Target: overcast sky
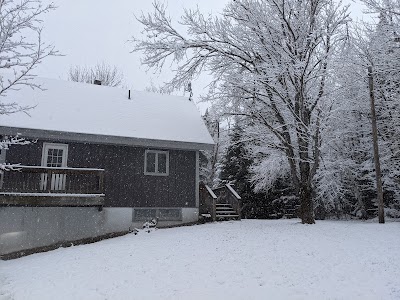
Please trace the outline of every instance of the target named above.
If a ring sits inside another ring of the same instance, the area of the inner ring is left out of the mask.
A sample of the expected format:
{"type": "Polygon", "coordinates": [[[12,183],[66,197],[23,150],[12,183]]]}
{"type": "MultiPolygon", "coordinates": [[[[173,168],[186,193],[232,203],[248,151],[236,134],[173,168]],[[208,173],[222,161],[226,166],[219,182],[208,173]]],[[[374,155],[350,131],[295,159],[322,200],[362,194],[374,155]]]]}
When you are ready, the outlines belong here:
{"type": "MultiPolygon", "coordinates": [[[[53,44],[65,56],[46,59],[36,71],[39,76],[61,78],[66,79],[70,65],[92,65],[102,61],[115,65],[123,71],[127,86],[142,90],[149,85],[151,77],[156,84],[162,83],[162,78],[152,73],[146,73],[146,68],[141,66],[139,53],[130,53],[133,47],[128,41],[133,36],[140,37],[141,26],[133,16],[152,11],[152,1],[122,0],[115,1],[97,0],[52,0],[58,8],[44,17],[44,40],[53,44]]],[[[176,0],[168,2],[168,11],[173,18],[182,14],[184,7],[195,8],[199,1],[193,0],[176,0]]],[[[221,11],[228,0],[201,0],[201,8],[206,12],[216,13],[221,11]]]]}
{"type": "MultiPolygon", "coordinates": [[[[37,75],[45,77],[66,79],[68,70],[71,65],[92,65],[102,61],[115,65],[123,71],[126,86],[137,90],[141,90],[150,85],[151,78],[157,86],[163,82],[165,75],[159,77],[151,72],[146,73],[146,68],[140,65],[140,53],[131,54],[132,46],[128,41],[133,35],[140,37],[140,26],[133,16],[152,11],[152,1],[124,0],[107,1],[103,0],[52,0],[58,8],[44,17],[44,39],[55,46],[65,56],[47,58],[35,71],[37,75]]],[[[168,0],[168,11],[172,18],[177,20],[182,13],[184,8],[194,8],[198,5],[204,13],[210,12],[214,14],[220,13],[229,0],[168,0]]],[[[353,17],[361,17],[361,9],[359,4],[351,2],[353,17]]],[[[205,80],[193,85],[196,97],[200,93],[205,80]]]]}

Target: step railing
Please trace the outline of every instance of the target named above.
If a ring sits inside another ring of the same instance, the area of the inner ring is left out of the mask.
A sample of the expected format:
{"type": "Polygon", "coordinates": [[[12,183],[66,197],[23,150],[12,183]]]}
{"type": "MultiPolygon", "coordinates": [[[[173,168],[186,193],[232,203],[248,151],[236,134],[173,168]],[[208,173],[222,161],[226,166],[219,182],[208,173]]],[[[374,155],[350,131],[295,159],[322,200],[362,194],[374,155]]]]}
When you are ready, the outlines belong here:
{"type": "Polygon", "coordinates": [[[200,187],[200,212],[201,214],[208,213],[210,214],[213,221],[217,220],[216,219],[216,207],[217,197],[211,188],[207,185],[201,182],[200,187]]]}
{"type": "Polygon", "coordinates": [[[236,212],[240,221],[241,218],[241,198],[240,196],[234,189],[230,184],[226,184],[227,190],[228,188],[228,193],[227,200],[228,202],[236,212]]]}
{"type": "Polygon", "coordinates": [[[214,192],[217,196],[217,203],[220,204],[225,204],[223,203],[230,204],[230,205],[239,217],[240,220],[241,218],[241,198],[238,194],[234,189],[231,184],[228,183],[223,186],[213,189],[214,192]]]}
{"type": "Polygon", "coordinates": [[[201,196],[200,194],[201,204],[201,210],[209,212],[213,221],[216,221],[216,208],[217,204],[229,204],[233,209],[239,217],[238,217],[240,221],[241,217],[241,198],[231,185],[229,184],[213,189],[203,183],[200,187],[201,196]]]}
{"type": "Polygon", "coordinates": [[[211,188],[207,185],[206,186],[207,191],[210,196],[211,203],[210,204],[210,208],[211,216],[213,221],[216,221],[216,211],[217,197],[211,188]]]}

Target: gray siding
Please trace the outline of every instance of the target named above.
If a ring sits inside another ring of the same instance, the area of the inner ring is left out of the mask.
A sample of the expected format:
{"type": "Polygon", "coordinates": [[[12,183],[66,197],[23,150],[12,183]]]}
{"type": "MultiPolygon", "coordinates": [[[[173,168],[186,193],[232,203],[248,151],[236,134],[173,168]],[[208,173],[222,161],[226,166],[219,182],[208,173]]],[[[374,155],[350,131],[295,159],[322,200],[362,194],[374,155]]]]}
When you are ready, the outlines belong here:
{"type": "MultiPolygon", "coordinates": [[[[60,140],[47,142],[65,143],[69,145],[67,167],[96,168],[105,168],[105,206],[112,207],[195,207],[196,159],[196,152],[187,150],[155,149],[157,150],[169,150],[169,176],[150,176],[144,175],[144,153],[147,148],[137,147],[65,142],[60,140]]],[[[38,141],[33,144],[23,146],[17,145],[11,146],[7,153],[6,162],[11,163],[20,163],[24,165],[41,165],[43,141],[38,141]]]]}

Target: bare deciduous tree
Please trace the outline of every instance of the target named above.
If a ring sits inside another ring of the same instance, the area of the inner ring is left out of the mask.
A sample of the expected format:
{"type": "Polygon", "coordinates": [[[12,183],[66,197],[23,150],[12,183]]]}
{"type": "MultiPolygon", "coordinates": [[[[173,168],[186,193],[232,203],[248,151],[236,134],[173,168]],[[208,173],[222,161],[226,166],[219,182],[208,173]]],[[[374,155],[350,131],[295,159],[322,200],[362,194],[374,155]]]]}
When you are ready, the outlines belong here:
{"type": "MultiPolygon", "coordinates": [[[[325,125],[323,136],[326,141],[321,148],[323,160],[323,166],[317,174],[318,180],[317,192],[319,201],[325,203],[325,208],[338,214],[345,213],[365,218],[373,215],[374,205],[380,203],[375,199],[380,197],[377,191],[378,182],[374,184],[380,176],[375,173],[379,168],[374,165],[376,149],[373,148],[371,126],[373,113],[369,104],[372,95],[376,103],[377,132],[379,143],[379,158],[382,171],[382,180],[386,211],[387,215],[400,216],[397,207],[400,202],[399,191],[400,158],[399,147],[400,143],[398,137],[400,133],[400,88],[399,84],[400,74],[400,40],[398,34],[400,30],[400,2],[389,0],[364,0],[368,10],[375,17],[377,22],[362,23],[362,26],[355,24],[350,32],[351,36],[339,63],[341,71],[337,73],[338,80],[336,84],[342,93],[335,105],[329,123],[325,125]],[[374,72],[366,72],[371,66],[374,72]],[[368,87],[372,87],[372,82],[374,86],[373,93],[368,87]]],[[[382,202],[379,208],[381,222],[384,218],[382,202]]]]}
{"type": "Polygon", "coordinates": [[[313,210],[313,192],[312,183],[314,175],[319,166],[320,122],[329,109],[326,92],[330,87],[330,74],[332,59],[344,40],[348,18],[347,7],[343,7],[332,0],[237,0],[229,3],[220,17],[206,17],[198,10],[186,10],[180,22],[188,31],[184,34],[175,29],[171,20],[167,15],[165,6],[157,2],[154,5],[154,14],[140,16],[139,20],[144,26],[145,39],[134,39],[134,51],[144,52],[143,63],[151,68],[161,69],[166,61],[176,62],[178,68],[173,79],[168,83],[170,87],[177,88],[184,86],[202,71],[209,72],[213,75],[213,82],[209,96],[215,102],[224,102],[227,113],[247,116],[255,126],[273,135],[269,145],[284,155],[290,170],[292,181],[301,201],[301,217],[303,223],[314,223],[313,210]]]}
{"type": "Polygon", "coordinates": [[[77,66],[71,66],[68,73],[69,80],[79,82],[89,83],[93,84],[95,80],[100,80],[102,85],[110,86],[114,87],[121,86],[123,82],[123,75],[121,71],[115,66],[109,65],[104,62],[96,64],[96,65],[92,67],[83,66],[85,67],[77,66]]]}
{"type": "Polygon", "coordinates": [[[0,114],[9,114],[21,111],[26,111],[29,107],[22,107],[8,98],[5,103],[4,100],[8,90],[17,90],[22,86],[29,86],[33,88],[41,88],[40,86],[32,82],[33,76],[32,71],[46,57],[59,54],[53,46],[45,44],[42,40],[41,16],[55,8],[54,4],[43,5],[40,0],[24,0],[20,1],[6,0],[0,0],[0,71],[8,70],[8,72],[0,74],[0,114]]]}
{"type": "Polygon", "coordinates": [[[171,91],[165,90],[162,86],[158,86],[152,81],[154,80],[150,80],[150,85],[146,87],[145,87],[144,91],[153,93],[164,94],[171,94],[171,91]]]}
{"type": "MultiPolygon", "coordinates": [[[[41,89],[42,87],[32,81],[35,75],[32,72],[39,63],[46,57],[59,54],[54,47],[43,42],[42,38],[41,17],[46,13],[56,8],[52,3],[45,5],[39,0],[22,0],[18,1],[8,0],[0,0],[0,115],[16,113],[17,112],[25,112],[33,107],[21,106],[10,97],[6,97],[9,91],[17,91],[24,86],[41,89]]],[[[25,144],[30,143],[19,137],[8,137],[4,136],[0,141],[0,149],[8,149],[9,145],[20,144],[25,144]]],[[[6,170],[14,166],[0,164],[0,170],[6,170]]]]}

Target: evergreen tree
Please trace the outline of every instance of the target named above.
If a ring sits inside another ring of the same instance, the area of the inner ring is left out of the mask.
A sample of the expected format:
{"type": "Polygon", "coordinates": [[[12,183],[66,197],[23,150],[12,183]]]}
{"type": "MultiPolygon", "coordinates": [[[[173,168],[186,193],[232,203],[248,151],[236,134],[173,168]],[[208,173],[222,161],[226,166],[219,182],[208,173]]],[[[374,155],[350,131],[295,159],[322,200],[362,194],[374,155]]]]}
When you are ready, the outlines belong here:
{"type": "Polygon", "coordinates": [[[252,161],[248,156],[247,150],[244,143],[242,139],[244,131],[238,124],[235,124],[231,134],[230,135],[230,144],[227,149],[223,162],[221,173],[221,178],[222,182],[226,183],[230,183],[235,186],[238,191],[244,192],[251,189],[249,182],[249,168],[252,163],[252,161]]]}
{"type": "Polygon", "coordinates": [[[212,187],[218,185],[218,179],[220,157],[220,153],[222,148],[220,136],[219,121],[218,117],[207,109],[203,117],[204,122],[208,130],[214,141],[215,145],[213,150],[208,150],[200,151],[200,157],[199,155],[200,163],[200,180],[206,184],[212,187]]]}
{"type": "Polygon", "coordinates": [[[396,203],[400,203],[399,184],[398,182],[400,163],[399,145],[400,123],[400,84],[399,86],[400,74],[399,64],[400,56],[400,40],[397,32],[400,27],[400,18],[395,16],[389,12],[380,12],[380,20],[371,38],[370,51],[373,57],[376,107],[378,132],[380,143],[380,150],[382,173],[382,177],[385,194],[386,206],[391,206],[396,203]]]}
{"type": "Polygon", "coordinates": [[[222,161],[220,177],[221,182],[225,184],[229,183],[233,185],[235,189],[242,198],[242,214],[244,218],[266,218],[268,214],[266,207],[267,204],[266,195],[262,193],[255,193],[250,180],[251,178],[250,168],[254,160],[250,156],[244,140],[245,131],[237,119],[229,137],[229,143],[222,161]]]}

